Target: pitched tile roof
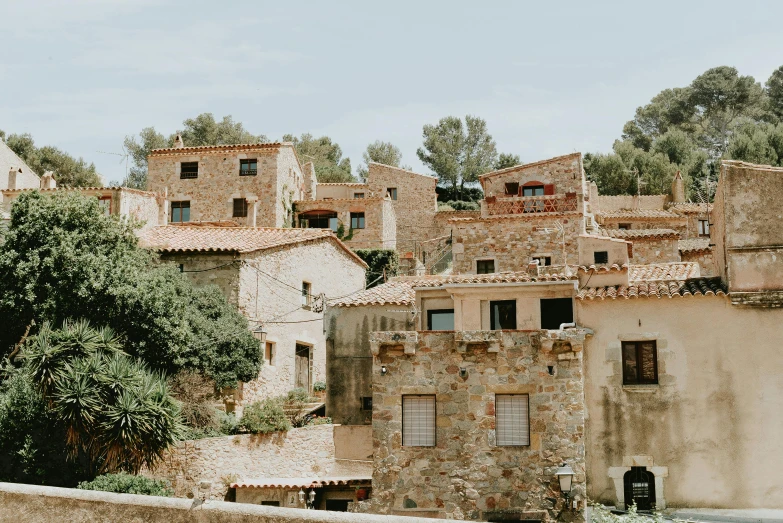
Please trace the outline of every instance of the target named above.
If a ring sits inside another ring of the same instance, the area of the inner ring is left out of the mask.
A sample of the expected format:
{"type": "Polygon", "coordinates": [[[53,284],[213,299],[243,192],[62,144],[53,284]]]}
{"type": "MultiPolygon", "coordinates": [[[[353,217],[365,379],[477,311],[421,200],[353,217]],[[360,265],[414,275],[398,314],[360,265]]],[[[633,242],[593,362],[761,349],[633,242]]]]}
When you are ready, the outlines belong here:
{"type": "Polygon", "coordinates": [[[433,276],[411,276],[395,277],[385,283],[330,302],[330,306],[343,307],[369,305],[409,305],[415,301],[415,288],[434,288],[454,284],[526,283],[535,282],[551,282],[576,280],[576,275],[567,276],[561,273],[543,275],[534,277],[525,272],[506,272],[508,273],[450,275],[446,276],[437,275],[433,276]]]}
{"type": "Polygon", "coordinates": [[[641,282],[662,281],[683,280],[700,277],[700,268],[698,263],[692,262],[676,262],[674,263],[651,264],[641,265],[631,265],[629,268],[629,280],[632,282],[641,282]]]}
{"type": "Polygon", "coordinates": [[[676,231],[669,229],[602,229],[602,233],[609,237],[630,240],[661,239],[670,239],[668,238],[678,239],[680,235],[676,231]]]}
{"type": "Polygon", "coordinates": [[[627,286],[615,286],[591,288],[585,288],[579,291],[576,297],[581,300],[610,299],[622,298],[627,299],[634,298],[655,297],[659,298],[668,297],[668,298],[690,296],[724,296],[728,293],[719,278],[695,278],[690,280],[678,281],[640,282],[631,284],[627,286]]]}
{"type": "Polygon", "coordinates": [[[151,228],[141,234],[140,241],[142,246],[165,252],[224,252],[247,253],[288,245],[320,240],[334,241],[362,266],[366,267],[366,264],[328,229],[302,228],[225,227],[217,226],[189,226],[170,225],[151,228]]]}
{"type": "Polygon", "coordinates": [[[707,252],[712,251],[712,247],[709,244],[709,238],[691,238],[689,239],[679,240],[678,244],[680,253],[685,254],[701,252],[707,252]]]}
{"type": "Polygon", "coordinates": [[[494,171],[483,174],[479,176],[480,180],[495,176],[497,175],[546,164],[561,161],[570,158],[576,158],[581,157],[581,153],[577,152],[534,162],[518,165],[494,171]]]}
{"type": "MultiPolygon", "coordinates": [[[[689,202],[683,202],[681,203],[673,203],[668,206],[667,210],[669,210],[679,214],[705,213],[705,203],[689,202]]],[[[713,205],[709,203],[708,210],[712,212],[713,205]]]]}
{"type": "Polygon", "coordinates": [[[287,142],[261,142],[263,143],[247,144],[211,145],[207,146],[175,147],[169,148],[153,149],[150,153],[151,156],[178,153],[186,154],[187,153],[231,151],[237,151],[259,149],[259,148],[274,149],[284,145],[292,145],[287,142]]]}
{"type": "Polygon", "coordinates": [[[613,272],[619,272],[623,271],[628,270],[629,266],[628,264],[624,264],[620,265],[616,264],[606,265],[598,265],[592,264],[588,266],[584,265],[577,267],[580,272],[606,273],[613,272]]]}
{"type": "Polygon", "coordinates": [[[619,218],[624,219],[673,219],[682,218],[680,215],[670,211],[661,209],[622,209],[599,213],[599,217],[613,219],[619,218]]]}

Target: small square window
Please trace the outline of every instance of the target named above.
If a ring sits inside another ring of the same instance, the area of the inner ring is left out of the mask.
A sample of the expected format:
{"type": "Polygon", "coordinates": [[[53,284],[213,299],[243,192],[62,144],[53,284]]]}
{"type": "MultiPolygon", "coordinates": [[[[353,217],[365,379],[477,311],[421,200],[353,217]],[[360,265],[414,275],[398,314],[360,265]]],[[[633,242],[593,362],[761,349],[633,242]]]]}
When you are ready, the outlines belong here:
{"type": "Polygon", "coordinates": [[[657,342],[653,340],[651,341],[627,342],[622,342],[623,372],[623,384],[658,384],[657,361],[657,342]]]}
{"type": "Polygon", "coordinates": [[[361,199],[365,198],[365,193],[361,192],[359,193],[354,193],[353,198],[356,199],[361,199]]]}
{"type": "Polygon", "coordinates": [[[351,229],[365,229],[365,213],[350,213],[351,223],[351,229]]]}
{"type": "Polygon", "coordinates": [[[454,331],[454,309],[440,309],[438,310],[431,310],[427,311],[428,325],[428,330],[441,331],[454,331]]]}
{"type": "Polygon", "coordinates": [[[180,165],[180,179],[194,179],[198,177],[198,162],[182,162],[180,165]]]}
{"type": "Polygon", "coordinates": [[[413,446],[434,447],[436,444],[436,399],[435,395],[404,395],[402,398],[402,418],[403,446],[413,446]]]}
{"type": "Polygon", "coordinates": [[[476,260],[476,270],[477,274],[490,274],[495,272],[494,260],[476,260]]]}
{"type": "Polygon", "coordinates": [[[387,188],[387,196],[388,196],[393,200],[397,200],[397,188],[387,188]]]}
{"type": "Polygon", "coordinates": [[[248,207],[247,200],[242,198],[237,199],[233,199],[233,217],[247,217],[248,211],[248,207]]]}
{"type": "Polygon", "coordinates": [[[698,230],[699,236],[705,237],[709,237],[710,235],[710,225],[708,220],[699,220],[698,223],[698,230]]]}
{"type": "Polygon", "coordinates": [[[523,187],[523,196],[529,197],[534,196],[543,196],[545,191],[543,185],[536,185],[534,186],[529,186],[523,187]]]}
{"type": "Polygon", "coordinates": [[[621,230],[631,230],[632,227],[630,223],[619,223],[617,227],[621,230]]]}
{"type": "Polygon", "coordinates": [[[525,394],[498,394],[495,398],[496,436],[496,446],[530,446],[529,421],[529,396],[525,394]]]}
{"type": "Polygon", "coordinates": [[[170,219],[171,223],[181,223],[190,221],[190,201],[174,201],[169,205],[171,206],[170,213],[170,219]]]}
{"type": "Polygon", "coordinates": [[[505,195],[510,196],[514,196],[518,195],[519,191],[519,183],[515,182],[508,182],[510,183],[505,183],[505,195]]]}
{"type": "Polygon", "coordinates": [[[366,397],[362,397],[361,400],[361,410],[366,411],[372,411],[373,407],[373,401],[372,396],[368,396],[366,397]]]}
{"type": "Polygon", "coordinates": [[[544,266],[551,266],[551,256],[533,256],[532,259],[538,261],[539,263],[539,267],[544,266]]]}
{"type": "Polygon", "coordinates": [[[597,264],[607,264],[608,262],[608,251],[594,251],[594,263],[597,264]]]}
{"type": "Polygon", "coordinates": [[[501,301],[490,301],[490,330],[514,330],[517,328],[516,317],[516,300],[503,300],[501,301]]]}
{"type": "Polygon", "coordinates": [[[240,159],[240,176],[253,176],[257,175],[257,159],[240,159]]]}
{"type": "Polygon", "coordinates": [[[311,290],[311,284],[308,282],[302,282],[302,307],[310,307],[312,301],[311,290]]]}

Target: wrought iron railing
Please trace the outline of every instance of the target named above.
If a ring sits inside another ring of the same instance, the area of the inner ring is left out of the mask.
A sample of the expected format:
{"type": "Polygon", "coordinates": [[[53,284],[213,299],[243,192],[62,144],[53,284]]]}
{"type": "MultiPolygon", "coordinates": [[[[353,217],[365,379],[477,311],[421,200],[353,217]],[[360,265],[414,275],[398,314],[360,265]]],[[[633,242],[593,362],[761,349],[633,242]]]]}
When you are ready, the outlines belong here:
{"type": "Polygon", "coordinates": [[[494,199],[488,198],[486,204],[489,215],[537,214],[538,213],[553,213],[576,212],[578,209],[576,194],[568,194],[564,195],[535,196],[519,197],[515,196],[507,197],[498,197],[494,199]]]}

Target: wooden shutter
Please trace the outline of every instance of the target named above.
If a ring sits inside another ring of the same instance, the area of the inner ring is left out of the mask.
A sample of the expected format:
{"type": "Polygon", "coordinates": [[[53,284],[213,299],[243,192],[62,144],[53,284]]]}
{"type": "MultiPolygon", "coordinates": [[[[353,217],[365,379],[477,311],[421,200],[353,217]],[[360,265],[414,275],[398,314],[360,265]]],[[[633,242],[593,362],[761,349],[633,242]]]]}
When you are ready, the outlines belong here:
{"type": "Polygon", "coordinates": [[[544,187],[544,195],[554,195],[555,193],[555,188],[554,184],[545,184],[544,187]]]}
{"type": "Polygon", "coordinates": [[[495,402],[496,424],[496,446],[527,446],[530,444],[529,429],[529,395],[505,395],[496,395],[495,402]]]}
{"type": "Polygon", "coordinates": [[[435,446],[436,442],[436,400],[434,395],[419,396],[405,395],[403,398],[402,411],[403,409],[403,446],[435,446]]]}

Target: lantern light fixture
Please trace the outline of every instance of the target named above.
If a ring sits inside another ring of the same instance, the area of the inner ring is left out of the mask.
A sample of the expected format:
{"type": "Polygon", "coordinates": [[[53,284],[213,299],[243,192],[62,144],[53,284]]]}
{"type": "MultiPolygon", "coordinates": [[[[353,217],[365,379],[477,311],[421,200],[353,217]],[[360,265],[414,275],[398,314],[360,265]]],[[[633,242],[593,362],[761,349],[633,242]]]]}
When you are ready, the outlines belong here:
{"type": "Polygon", "coordinates": [[[572,487],[572,483],[574,472],[572,468],[568,464],[564,462],[557,470],[555,474],[559,481],[560,489],[563,495],[567,498],[569,498],[572,487]]]}

